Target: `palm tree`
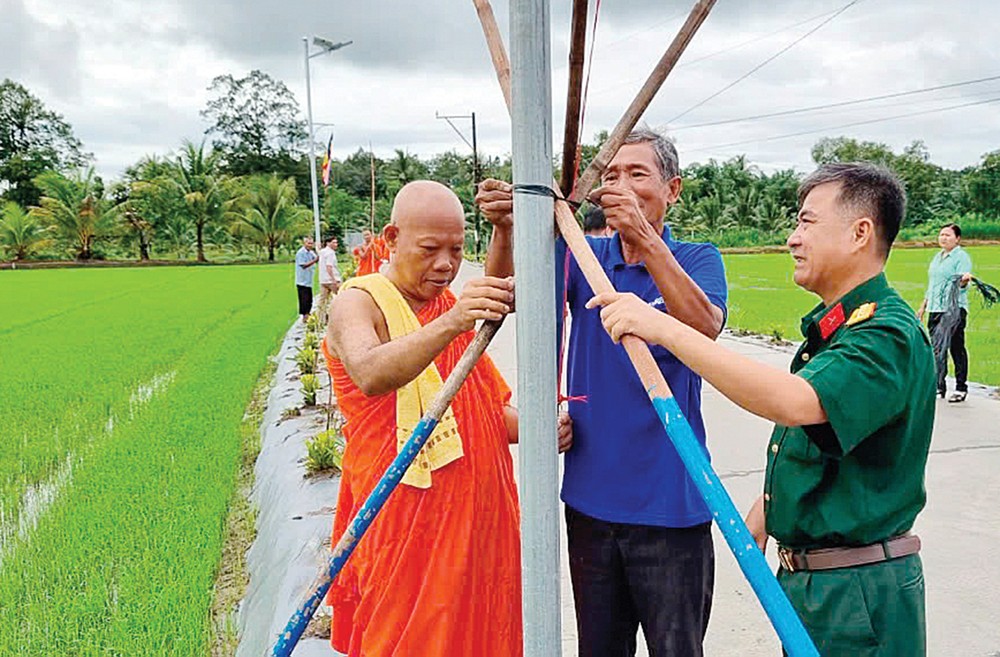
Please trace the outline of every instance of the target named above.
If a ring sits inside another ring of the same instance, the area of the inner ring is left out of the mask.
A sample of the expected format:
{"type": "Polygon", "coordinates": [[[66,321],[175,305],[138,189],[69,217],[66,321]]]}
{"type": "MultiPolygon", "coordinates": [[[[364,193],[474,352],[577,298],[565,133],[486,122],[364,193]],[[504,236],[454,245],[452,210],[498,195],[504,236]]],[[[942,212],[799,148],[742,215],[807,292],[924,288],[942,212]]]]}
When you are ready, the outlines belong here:
{"type": "Polygon", "coordinates": [[[48,171],[36,177],[34,182],[43,191],[39,206],[31,209],[30,214],[48,224],[65,240],[73,244],[78,259],[85,260],[92,258],[94,243],[111,232],[116,214],[105,197],[103,188],[92,167],[84,171],[76,171],[68,177],[55,171],[48,171]]]}
{"type": "Polygon", "coordinates": [[[233,234],[245,236],[267,248],[269,261],[274,262],[276,248],[302,230],[308,230],[308,221],[311,215],[308,209],[297,203],[295,182],[293,178],[281,179],[274,174],[255,176],[244,179],[246,191],[237,200],[232,211],[226,213],[233,221],[233,234]]]}
{"type": "Polygon", "coordinates": [[[36,217],[26,212],[16,203],[8,200],[0,209],[0,244],[12,255],[14,260],[22,260],[27,258],[50,245],[52,241],[48,236],[48,232],[45,227],[40,224],[36,217]]]}
{"type": "Polygon", "coordinates": [[[704,225],[707,231],[717,234],[723,230],[731,228],[734,224],[726,211],[726,207],[718,190],[714,190],[697,201],[691,210],[694,216],[693,222],[704,225]]]}
{"type": "Polygon", "coordinates": [[[427,177],[428,170],[425,164],[417,157],[408,153],[402,149],[395,149],[395,156],[387,162],[386,166],[389,179],[393,182],[392,186],[396,191],[410,182],[427,177]]]}
{"type": "Polygon", "coordinates": [[[170,177],[177,189],[183,196],[189,218],[195,229],[197,256],[199,262],[206,262],[204,252],[205,230],[211,224],[221,222],[230,199],[226,191],[225,178],[219,173],[219,156],[217,151],[205,152],[204,142],[197,146],[189,141],[185,141],[180,155],[171,168],[170,177]]]}
{"type": "Polygon", "coordinates": [[[776,233],[788,230],[794,223],[794,212],[780,203],[780,199],[773,195],[764,194],[754,211],[753,223],[759,228],[763,230],[776,233]]]}
{"type": "Polygon", "coordinates": [[[163,233],[164,228],[171,218],[179,214],[184,215],[186,206],[170,176],[173,163],[153,155],[143,157],[135,164],[125,169],[122,181],[112,187],[111,195],[118,209],[119,231],[127,242],[137,244],[140,260],[148,262],[154,237],[163,233]]]}
{"type": "Polygon", "coordinates": [[[160,234],[164,242],[171,247],[172,250],[178,258],[186,259],[195,240],[194,235],[193,227],[186,217],[176,214],[165,220],[160,229],[160,234]]]}

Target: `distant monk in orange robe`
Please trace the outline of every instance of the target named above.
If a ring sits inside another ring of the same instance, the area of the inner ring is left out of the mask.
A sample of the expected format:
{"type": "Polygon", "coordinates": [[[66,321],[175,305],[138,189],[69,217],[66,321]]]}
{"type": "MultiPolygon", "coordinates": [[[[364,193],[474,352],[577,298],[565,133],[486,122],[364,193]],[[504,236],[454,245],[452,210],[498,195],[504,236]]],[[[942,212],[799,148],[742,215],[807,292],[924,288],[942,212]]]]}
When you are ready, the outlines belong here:
{"type": "Polygon", "coordinates": [[[353,253],[357,261],[356,277],[379,272],[382,265],[388,262],[390,253],[385,238],[381,235],[374,236],[371,230],[365,229],[362,234],[364,243],[354,249],[353,253]]]}
{"type": "MultiPolygon", "coordinates": [[[[362,540],[330,590],[329,601],[333,606],[332,646],[350,657],[465,657],[522,655],[520,575],[519,514],[509,444],[517,441],[517,413],[509,404],[510,391],[488,356],[482,357],[459,391],[441,423],[362,540]]],[[[448,376],[473,337],[476,320],[499,319],[509,311],[514,297],[512,280],[487,277],[468,282],[458,300],[448,289],[463,260],[464,212],[458,197],[441,184],[421,180],[406,185],[395,198],[392,222],[384,232],[394,258],[382,273],[350,280],[333,302],[327,335],[323,345],[339,406],[347,421],[343,431],[347,441],[333,533],[337,542],[433,398],[434,387],[448,376]]],[[[560,418],[559,447],[565,449],[572,439],[567,415],[560,418]]]]}

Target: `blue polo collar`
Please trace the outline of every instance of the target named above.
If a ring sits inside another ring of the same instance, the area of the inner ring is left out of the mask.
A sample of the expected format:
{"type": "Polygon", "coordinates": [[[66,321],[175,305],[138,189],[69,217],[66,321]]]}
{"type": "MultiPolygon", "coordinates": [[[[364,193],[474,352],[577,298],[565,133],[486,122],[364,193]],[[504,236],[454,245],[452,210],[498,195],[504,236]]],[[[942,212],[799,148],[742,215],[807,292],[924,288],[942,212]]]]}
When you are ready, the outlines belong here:
{"type": "MultiPolygon", "coordinates": [[[[621,239],[619,233],[615,232],[612,237],[607,260],[607,264],[613,269],[619,269],[628,265],[624,260],[623,255],[621,239]]],[[[675,243],[669,226],[665,222],[661,237],[671,251],[675,251],[675,243]]],[[[640,262],[637,266],[643,266],[640,262]]]]}

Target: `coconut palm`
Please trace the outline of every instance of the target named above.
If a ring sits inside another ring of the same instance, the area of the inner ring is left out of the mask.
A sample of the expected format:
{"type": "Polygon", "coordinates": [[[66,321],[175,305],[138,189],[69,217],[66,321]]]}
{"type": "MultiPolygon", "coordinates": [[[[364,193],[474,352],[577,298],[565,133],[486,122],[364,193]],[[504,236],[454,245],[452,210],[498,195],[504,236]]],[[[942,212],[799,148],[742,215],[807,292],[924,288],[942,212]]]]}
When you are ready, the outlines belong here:
{"type": "Polygon", "coordinates": [[[149,261],[153,239],[163,233],[165,227],[172,217],[179,216],[186,221],[186,205],[171,177],[173,163],[153,155],[143,157],[135,164],[126,168],[122,180],[111,187],[111,196],[117,206],[119,230],[124,242],[137,245],[140,260],[149,261]]]}
{"type": "Polygon", "coordinates": [[[305,207],[298,204],[294,178],[281,179],[275,175],[259,175],[243,179],[245,191],[236,201],[227,216],[233,221],[233,233],[245,237],[267,248],[269,261],[274,261],[277,247],[289,241],[299,232],[308,231],[311,212],[305,207]]]}
{"type": "Polygon", "coordinates": [[[115,212],[105,197],[103,186],[92,168],[85,171],[77,171],[67,176],[54,171],[48,171],[35,178],[35,184],[43,191],[39,206],[31,209],[30,214],[53,228],[62,239],[73,245],[78,259],[87,260],[93,256],[93,247],[96,241],[110,234],[114,227],[115,212]]]}
{"type": "Polygon", "coordinates": [[[162,240],[173,252],[179,258],[186,260],[195,241],[194,228],[190,221],[184,216],[178,214],[167,218],[160,227],[159,234],[162,240]]]}
{"type": "Polygon", "coordinates": [[[409,153],[402,149],[395,149],[393,158],[386,162],[385,166],[392,190],[398,190],[408,183],[428,177],[428,168],[418,157],[409,153]]]}
{"type": "Polygon", "coordinates": [[[212,224],[221,223],[231,198],[227,191],[226,179],[219,171],[219,154],[215,151],[206,152],[204,142],[196,146],[191,142],[185,141],[180,155],[171,168],[170,179],[184,198],[188,218],[194,227],[197,256],[198,262],[205,262],[204,247],[206,227],[212,224]]]}
{"type": "Polygon", "coordinates": [[[0,244],[11,255],[14,260],[23,260],[43,249],[48,247],[52,242],[49,236],[49,231],[40,223],[36,217],[26,212],[16,203],[12,201],[7,201],[0,208],[0,244]]]}

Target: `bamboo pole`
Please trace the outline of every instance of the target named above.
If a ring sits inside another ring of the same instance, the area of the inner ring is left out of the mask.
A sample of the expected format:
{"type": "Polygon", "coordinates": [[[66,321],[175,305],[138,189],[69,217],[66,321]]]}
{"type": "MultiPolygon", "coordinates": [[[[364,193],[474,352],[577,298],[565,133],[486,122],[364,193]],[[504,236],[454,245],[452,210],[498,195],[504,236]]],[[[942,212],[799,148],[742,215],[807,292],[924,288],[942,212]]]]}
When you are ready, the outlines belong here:
{"type": "Polygon", "coordinates": [[[488,0],[472,0],[477,12],[488,43],[500,43],[502,47],[489,49],[496,75],[508,110],[512,107],[510,92],[511,86],[510,78],[511,74],[510,63],[506,51],[502,46],[502,39],[491,4],[488,0]]]}
{"type": "Polygon", "coordinates": [[[373,239],[374,241],[375,223],[376,181],[374,156],[371,144],[369,142],[370,166],[370,224],[369,229],[373,234],[373,239]]]}
{"type": "MultiPolygon", "coordinates": [[[[819,653],[794,609],[781,588],[743,520],[694,435],[645,343],[635,336],[625,335],[621,341],[669,437],[691,478],[710,510],[731,551],[765,611],[790,657],[819,657],[819,653]]],[[[582,199],[589,193],[631,129],[648,106],[660,85],[681,55],[713,4],[715,0],[698,0],[681,31],[615,129],[617,145],[609,139],[602,151],[604,158],[595,158],[588,170],[589,175],[579,179],[575,196],[582,199]]],[[[577,260],[583,274],[595,293],[614,292],[614,288],[590,247],[567,202],[557,202],[555,214],[557,226],[577,260]]],[[[494,62],[506,59],[503,42],[495,25],[482,27],[494,62]]],[[[480,17],[489,17],[492,13],[480,11],[480,17]]],[[[489,0],[472,0],[478,4],[489,0]]]]}
{"type": "Polygon", "coordinates": [[[577,156],[581,114],[582,88],[588,0],[574,0],[573,5],[570,44],[568,59],[569,72],[568,77],[567,103],[565,115],[560,188],[565,198],[570,196],[576,176],[577,156]]]}

